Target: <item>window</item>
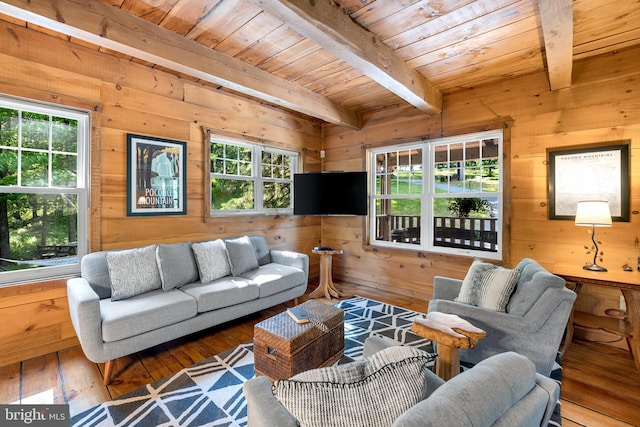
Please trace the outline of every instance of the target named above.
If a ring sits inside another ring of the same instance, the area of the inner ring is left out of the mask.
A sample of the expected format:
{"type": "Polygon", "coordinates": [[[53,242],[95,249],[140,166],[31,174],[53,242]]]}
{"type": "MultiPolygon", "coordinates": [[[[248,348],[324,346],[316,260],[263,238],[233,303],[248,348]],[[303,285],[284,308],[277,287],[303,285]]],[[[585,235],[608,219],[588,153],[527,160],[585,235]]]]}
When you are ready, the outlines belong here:
{"type": "Polygon", "coordinates": [[[376,212],[370,219],[371,243],[375,245],[411,248],[435,252],[482,257],[492,259],[502,259],[502,188],[502,131],[492,131],[475,134],[439,139],[433,141],[385,147],[369,151],[370,166],[371,188],[374,188],[370,212],[376,212]]]}
{"type": "Polygon", "coordinates": [[[211,215],[227,215],[231,213],[293,213],[292,197],[293,176],[297,169],[298,153],[275,149],[249,143],[225,140],[212,137],[210,144],[210,189],[211,215]]]}
{"type": "Polygon", "coordinates": [[[89,113],[43,104],[0,97],[0,284],[48,278],[79,272],[78,257],[86,252],[86,214],[88,203],[86,148],[89,140],[89,113]]]}

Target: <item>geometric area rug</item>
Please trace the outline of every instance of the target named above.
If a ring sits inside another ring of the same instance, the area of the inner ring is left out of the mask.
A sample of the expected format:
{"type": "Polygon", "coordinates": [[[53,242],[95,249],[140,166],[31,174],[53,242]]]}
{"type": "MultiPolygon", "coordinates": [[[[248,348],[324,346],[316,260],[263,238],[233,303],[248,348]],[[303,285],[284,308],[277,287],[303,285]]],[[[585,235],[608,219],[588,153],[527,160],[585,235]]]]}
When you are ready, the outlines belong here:
{"type": "MultiPolygon", "coordinates": [[[[247,427],[246,403],[242,391],[242,385],[254,376],[253,343],[247,343],[196,364],[160,380],[139,388],[116,399],[105,402],[72,417],[70,421],[71,426],[107,427],[209,426],[247,427]]],[[[423,314],[392,305],[356,296],[336,303],[345,313],[345,355],[338,363],[347,363],[361,358],[365,339],[372,334],[387,337],[403,344],[416,347],[433,354],[431,342],[412,333],[410,328],[414,318],[423,314]]],[[[559,402],[548,427],[561,426],[559,402]]],[[[560,382],[561,368],[558,364],[551,377],[560,382]]]]}

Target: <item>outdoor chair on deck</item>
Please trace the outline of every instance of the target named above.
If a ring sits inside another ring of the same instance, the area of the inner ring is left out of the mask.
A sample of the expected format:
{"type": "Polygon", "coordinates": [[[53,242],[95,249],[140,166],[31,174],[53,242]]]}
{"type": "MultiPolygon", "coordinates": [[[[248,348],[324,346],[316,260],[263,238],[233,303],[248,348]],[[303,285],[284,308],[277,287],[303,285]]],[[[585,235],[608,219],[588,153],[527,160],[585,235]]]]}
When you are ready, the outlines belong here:
{"type": "Polygon", "coordinates": [[[419,244],[420,242],[420,227],[411,227],[405,228],[395,229],[391,231],[391,241],[396,242],[419,244]]]}

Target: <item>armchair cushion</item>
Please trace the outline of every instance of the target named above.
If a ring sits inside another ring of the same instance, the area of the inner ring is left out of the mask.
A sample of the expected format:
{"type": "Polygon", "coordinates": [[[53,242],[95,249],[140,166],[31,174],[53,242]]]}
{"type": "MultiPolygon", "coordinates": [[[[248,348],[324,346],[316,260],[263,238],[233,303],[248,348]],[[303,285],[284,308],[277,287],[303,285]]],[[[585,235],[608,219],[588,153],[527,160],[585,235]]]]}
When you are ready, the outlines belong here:
{"type": "Polygon", "coordinates": [[[303,426],[352,425],[381,426],[390,426],[397,417],[423,399],[426,393],[427,364],[431,359],[430,355],[414,348],[395,346],[384,349],[365,359],[347,364],[312,370],[301,373],[288,380],[280,380],[275,383],[273,389],[274,396],[303,426]]]}
{"type": "Polygon", "coordinates": [[[520,270],[516,269],[508,269],[476,259],[473,262],[463,282],[458,295],[455,299],[455,301],[485,308],[504,313],[512,293],[520,276],[520,270]]]}
{"type": "Polygon", "coordinates": [[[560,277],[552,274],[534,260],[529,258],[524,258],[514,267],[522,272],[515,291],[512,296],[507,307],[507,311],[512,314],[519,316],[524,316],[534,305],[548,288],[552,288],[561,289],[565,287],[565,281],[560,277]]]}

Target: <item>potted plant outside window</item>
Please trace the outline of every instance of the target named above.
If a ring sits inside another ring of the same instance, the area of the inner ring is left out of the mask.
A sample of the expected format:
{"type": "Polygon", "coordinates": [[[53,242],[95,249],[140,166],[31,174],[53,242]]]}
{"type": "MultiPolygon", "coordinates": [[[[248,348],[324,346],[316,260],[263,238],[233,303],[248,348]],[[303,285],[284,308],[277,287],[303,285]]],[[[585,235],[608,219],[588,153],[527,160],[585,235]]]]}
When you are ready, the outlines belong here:
{"type": "Polygon", "coordinates": [[[455,216],[462,218],[467,218],[471,212],[476,212],[482,214],[486,213],[490,207],[490,203],[486,200],[479,198],[455,198],[450,200],[448,208],[455,216]]]}

